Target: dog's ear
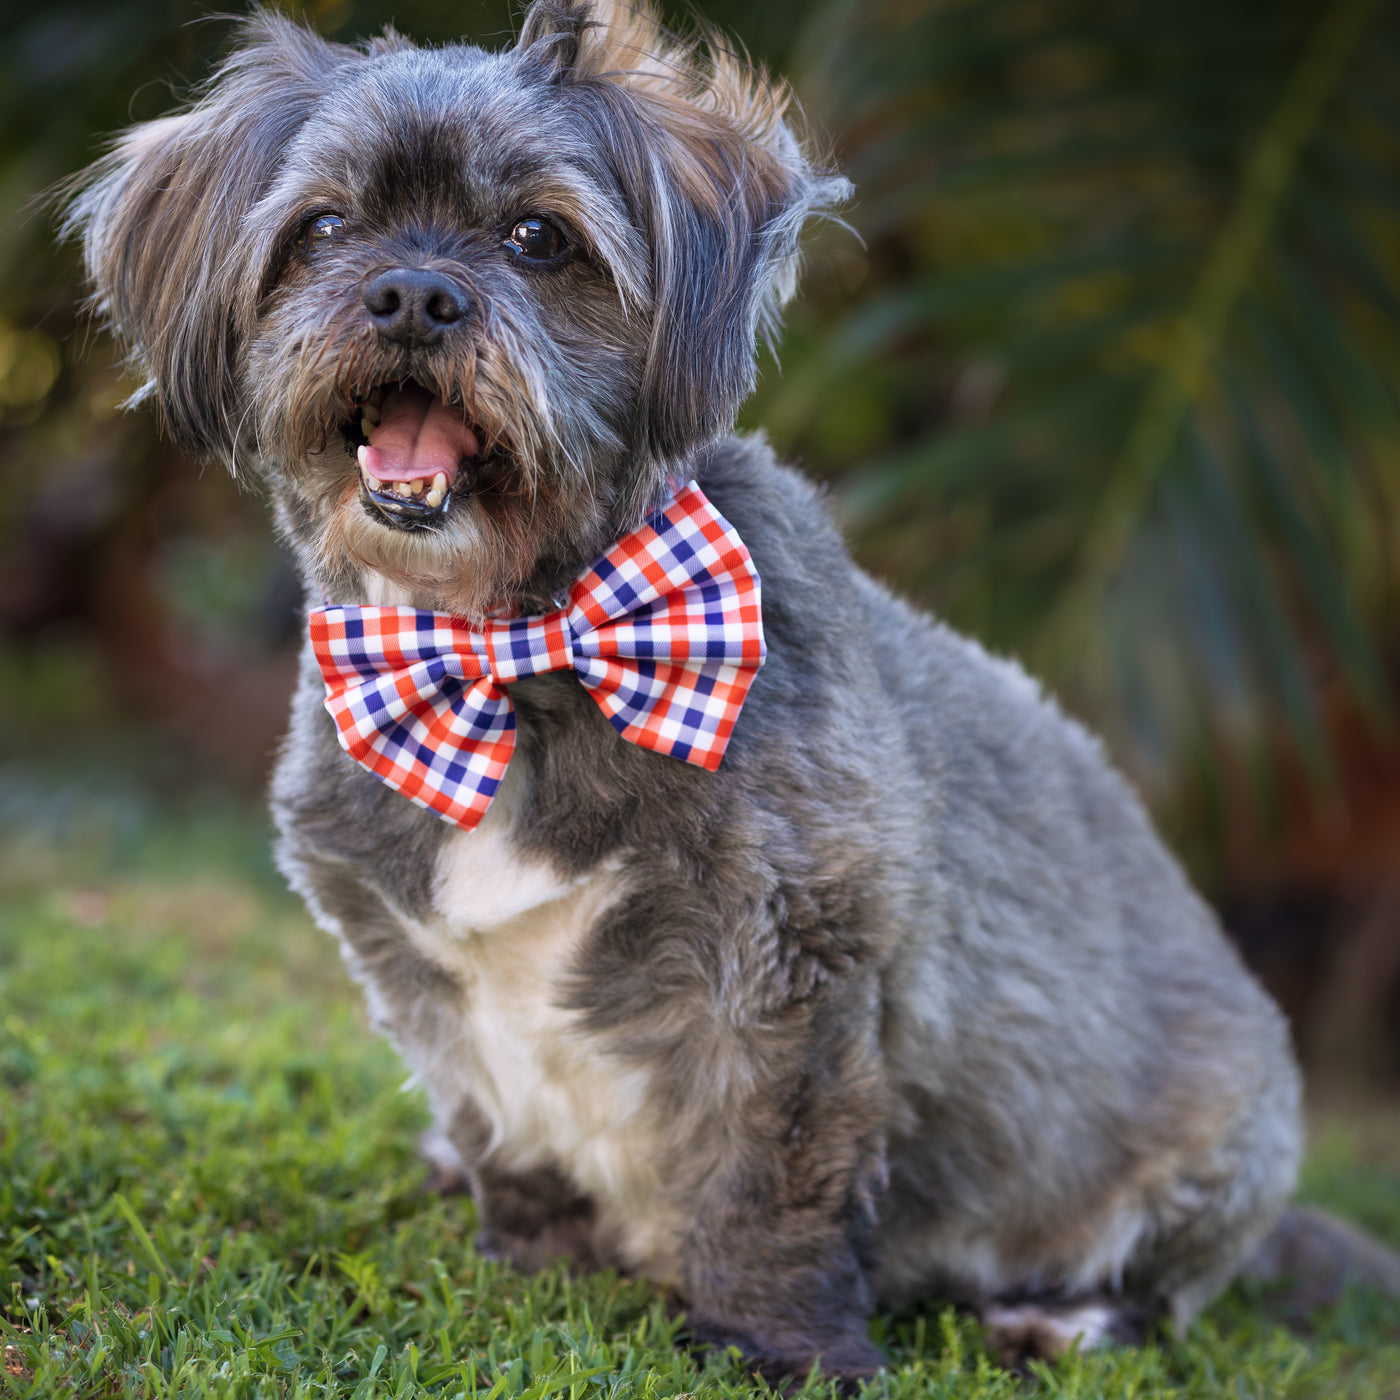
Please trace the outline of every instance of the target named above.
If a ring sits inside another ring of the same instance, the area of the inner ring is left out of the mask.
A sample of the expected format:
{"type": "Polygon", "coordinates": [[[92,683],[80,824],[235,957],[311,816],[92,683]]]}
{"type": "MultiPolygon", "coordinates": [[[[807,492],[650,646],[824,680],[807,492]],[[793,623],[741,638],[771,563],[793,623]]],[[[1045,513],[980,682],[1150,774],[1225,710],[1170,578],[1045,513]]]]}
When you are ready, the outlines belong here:
{"type": "Polygon", "coordinates": [[[754,386],[756,337],[771,339],[798,278],[800,234],[809,216],[830,212],[847,198],[850,187],[843,178],[813,164],[795,130],[799,119],[788,87],[755,67],[716,32],[706,30],[696,42],[669,34],[644,0],[536,0],[526,15],[519,46],[523,59],[542,68],[551,80],[586,94],[602,127],[599,134],[652,250],[653,325],[640,414],[638,448],[657,460],[672,462],[731,425],[738,406],[754,386]]]}
{"type": "Polygon", "coordinates": [[[134,365],[146,378],[135,398],[156,397],[169,430],[180,444],[200,456],[232,456],[237,436],[237,396],[234,371],[239,345],[247,336],[261,288],[259,270],[250,266],[245,217],[269,185],[287,145],[300,129],[338,66],[359,56],[356,50],[327,43],[303,27],[265,10],[243,21],[235,49],[186,110],[136,126],[120,136],[111,152],[76,178],[68,189],[63,232],[81,237],[95,306],[129,349],[134,365]]]}

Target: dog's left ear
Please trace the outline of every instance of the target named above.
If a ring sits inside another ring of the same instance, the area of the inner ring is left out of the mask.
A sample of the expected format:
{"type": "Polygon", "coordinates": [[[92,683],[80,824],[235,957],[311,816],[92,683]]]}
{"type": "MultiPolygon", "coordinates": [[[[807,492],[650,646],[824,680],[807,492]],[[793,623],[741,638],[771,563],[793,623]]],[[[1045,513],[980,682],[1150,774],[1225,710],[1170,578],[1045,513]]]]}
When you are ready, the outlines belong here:
{"type": "Polygon", "coordinates": [[[601,125],[598,135],[650,244],[653,322],[635,445],[653,461],[674,462],[732,425],[737,408],[754,386],[757,336],[770,340],[798,280],[800,234],[809,216],[830,212],[849,196],[848,181],[814,164],[796,133],[798,114],[788,86],[763,74],[713,30],[694,42],[667,33],[644,0],[536,0],[526,15],[518,48],[522,58],[577,94],[581,107],[601,125]]]}

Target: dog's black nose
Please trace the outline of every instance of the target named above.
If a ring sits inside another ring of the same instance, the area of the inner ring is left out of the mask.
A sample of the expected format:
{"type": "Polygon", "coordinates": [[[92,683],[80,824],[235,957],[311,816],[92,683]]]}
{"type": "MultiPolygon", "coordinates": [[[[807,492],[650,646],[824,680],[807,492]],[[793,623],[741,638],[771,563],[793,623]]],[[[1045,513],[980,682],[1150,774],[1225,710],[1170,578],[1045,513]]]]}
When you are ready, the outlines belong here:
{"type": "Polygon", "coordinates": [[[465,293],[444,275],[428,269],[396,267],[378,273],[365,284],[362,297],[373,323],[384,337],[405,344],[427,344],[439,338],[443,331],[462,318],[467,308],[465,293]]]}

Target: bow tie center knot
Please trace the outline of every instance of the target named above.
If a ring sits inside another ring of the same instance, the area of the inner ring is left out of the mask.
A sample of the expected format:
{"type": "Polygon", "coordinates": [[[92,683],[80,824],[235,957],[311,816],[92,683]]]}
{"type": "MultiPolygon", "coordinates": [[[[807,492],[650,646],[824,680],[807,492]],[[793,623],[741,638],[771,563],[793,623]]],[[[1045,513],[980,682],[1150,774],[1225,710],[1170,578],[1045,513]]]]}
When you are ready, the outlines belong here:
{"type": "Polygon", "coordinates": [[[507,683],[527,676],[574,668],[573,638],[566,611],[541,616],[487,622],[485,629],[485,643],[491,676],[496,682],[507,683]]]}

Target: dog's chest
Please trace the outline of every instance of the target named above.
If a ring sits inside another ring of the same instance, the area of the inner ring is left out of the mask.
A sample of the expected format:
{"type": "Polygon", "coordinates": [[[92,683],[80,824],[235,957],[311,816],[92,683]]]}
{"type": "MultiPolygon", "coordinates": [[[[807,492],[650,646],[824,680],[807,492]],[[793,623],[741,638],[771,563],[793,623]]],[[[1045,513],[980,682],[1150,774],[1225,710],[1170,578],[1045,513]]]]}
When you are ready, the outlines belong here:
{"type": "Polygon", "coordinates": [[[601,1227],[628,1264],[654,1275],[667,1273],[671,1231],[664,1221],[657,1188],[655,1129],[647,1105],[647,1071],[610,1054],[580,1027],[578,1016],[562,1005],[582,940],[602,912],[622,894],[622,876],[604,868],[575,879],[563,879],[545,864],[520,859],[507,833],[488,820],[478,831],[449,836],[438,861],[435,903],[438,913],[432,955],[451,969],[462,989],[463,1013],[447,1043],[431,1048],[418,1068],[439,1107],[450,1112],[454,1098],[469,1097],[489,1125],[492,1160],[508,1170],[552,1165],[597,1202],[601,1227]]]}

